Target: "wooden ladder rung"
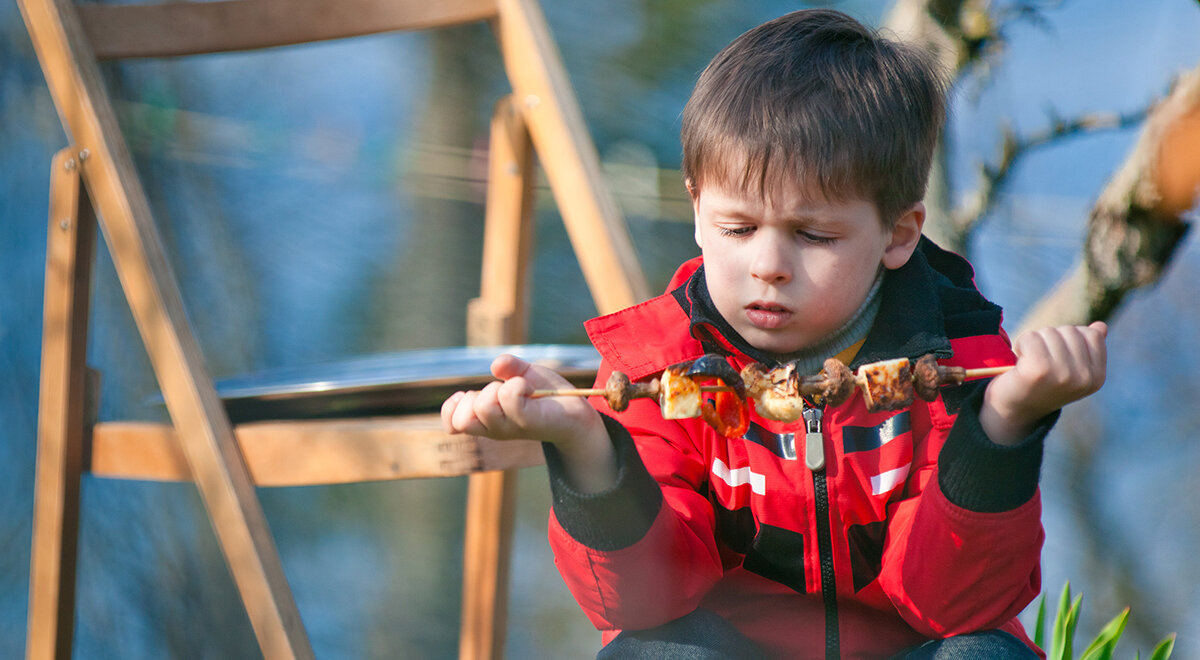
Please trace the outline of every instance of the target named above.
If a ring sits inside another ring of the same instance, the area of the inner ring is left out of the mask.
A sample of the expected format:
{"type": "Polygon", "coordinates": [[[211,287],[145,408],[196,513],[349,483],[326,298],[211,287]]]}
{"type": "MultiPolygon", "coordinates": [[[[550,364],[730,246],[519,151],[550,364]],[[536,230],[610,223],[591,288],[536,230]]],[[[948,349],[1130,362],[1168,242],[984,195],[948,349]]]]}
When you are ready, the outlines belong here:
{"type": "MultiPolygon", "coordinates": [[[[480,472],[535,466],[544,462],[539,442],[530,440],[496,441],[485,438],[445,434],[436,413],[412,416],[353,419],[255,422],[235,426],[235,435],[255,485],[268,487],[331,484],[400,479],[461,476],[480,472]]],[[[93,427],[90,472],[95,475],[114,478],[165,481],[189,481],[191,474],[174,429],[168,424],[137,422],[103,422],[93,427]]]]}

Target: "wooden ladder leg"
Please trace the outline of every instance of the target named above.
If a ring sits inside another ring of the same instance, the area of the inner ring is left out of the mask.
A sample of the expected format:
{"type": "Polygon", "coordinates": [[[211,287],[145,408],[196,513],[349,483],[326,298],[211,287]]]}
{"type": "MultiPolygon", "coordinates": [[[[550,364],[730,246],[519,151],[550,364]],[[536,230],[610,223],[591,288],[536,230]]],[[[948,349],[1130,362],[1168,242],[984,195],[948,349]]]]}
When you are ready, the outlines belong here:
{"type": "Polygon", "coordinates": [[[517,475],[515,469],[475,474],[468,476],[467,522],[464,549],[463,615],[460,642],[460,660],[478,660],[503,657],[506,638],[508,583],[515,515],[515,490],[517,475]]]}
{"type": "Polygon", "coordinates": [[[89,204],[81,204],[79,166],[72,147],[59,151],[53,159],[44,297],[44,313],[32,543],[26,657],[30,659],[70,658],[74,623],[74,604],[81,479],[88,423],[86,411],[86,351],[91,271],[95,246],[95,219],[89,204]]]}
{"type": "Polygon", "coordinates": [[[313,654],[252,481],[225,410],[204,367],[203,356],[187,322],[182,299],[130,155],[88,39],[73,3],[68,0],[17,0],[63,124],[80,153],[78,167],[103,230],[113,262],[198,489],[265,658],[312,658],[313,654]]]}
{"type": "MultiPolygon", "coordinates": [[[[528,266],[532,242],[533,173],[534,164],[531,140],[520,112],[510,96],[499,101],[493,114],[489,152],[489,175],[480,297],[471,301],[468,312],[468,345],[499,345],[526,341],[528,266]]],[[[464,557],[463,608],[460,636],[460,660],[503,658],[507,620],[508,579],[515,513],[516,470],[472,474],[469,478],[464,557]]]]}
{"type": "Polygon", "coordinates": [[[621,213],[605,181],[597,152],[592,142],[579,104],[572,91],[567,73],[537,0],[497,0],[498,18],[494,25],[507,73],[535,148],[592,296],[601,314],[611,313],[650,298],[650,291],[621,213]]]}

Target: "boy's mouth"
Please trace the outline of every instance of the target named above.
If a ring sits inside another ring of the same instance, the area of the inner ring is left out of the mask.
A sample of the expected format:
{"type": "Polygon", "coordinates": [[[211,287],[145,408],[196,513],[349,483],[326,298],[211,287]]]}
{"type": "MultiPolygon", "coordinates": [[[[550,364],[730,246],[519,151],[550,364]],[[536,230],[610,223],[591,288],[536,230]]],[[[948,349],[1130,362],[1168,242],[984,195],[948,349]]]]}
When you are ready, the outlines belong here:
{"type": "Polygon", "coordinates": [[[763,329],[773,329],[783,326],[790,318],[793,312],[788,308],[778,304],[761,301],[755,301],[745,306],[747,319],[756,327],[763,329]]]}

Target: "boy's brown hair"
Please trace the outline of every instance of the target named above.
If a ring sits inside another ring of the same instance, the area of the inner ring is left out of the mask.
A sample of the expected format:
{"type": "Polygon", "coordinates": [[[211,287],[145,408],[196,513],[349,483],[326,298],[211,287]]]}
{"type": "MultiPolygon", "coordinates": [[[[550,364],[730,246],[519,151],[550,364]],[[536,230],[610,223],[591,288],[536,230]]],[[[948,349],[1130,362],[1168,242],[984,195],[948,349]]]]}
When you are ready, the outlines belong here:
{"type": "Polygon", "coordinates": [[[783,182],[798,182],[833,200],[860,198],[874,202],[884,224],[890,227],[904,211],[923,199],[933,154],[946,116],[946,84],[930,55],[914,47],[884,38],[841,12],[820,9],[795,11],[745,32],[717,54],[701,75],[684,110],[682,126],[683,175],[694,195],[706,180],[738,190],[763,194],[783,182]]]}

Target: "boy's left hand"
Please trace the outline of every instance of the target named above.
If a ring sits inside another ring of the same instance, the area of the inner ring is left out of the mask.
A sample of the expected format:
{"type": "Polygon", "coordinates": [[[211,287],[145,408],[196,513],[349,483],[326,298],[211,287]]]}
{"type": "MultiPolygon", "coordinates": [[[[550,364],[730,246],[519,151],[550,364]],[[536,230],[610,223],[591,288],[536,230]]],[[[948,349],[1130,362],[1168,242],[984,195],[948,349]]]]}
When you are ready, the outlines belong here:
{"type": "Polygon", "coordinates": [[[1018,360],[1012,370],[998,376],[988,385],[980,415],[980,421],[989,438],[998,444],[1012,445],[1026,437],[1040,418],[1068,404],[1092,394],[1104,384],[1106,372],[1106,338],[1108,327],[1104,322],[1097,321],[1088,326],[1064,326],[1028,332],[1018,337],[1013,348],[1018,360]]]}

